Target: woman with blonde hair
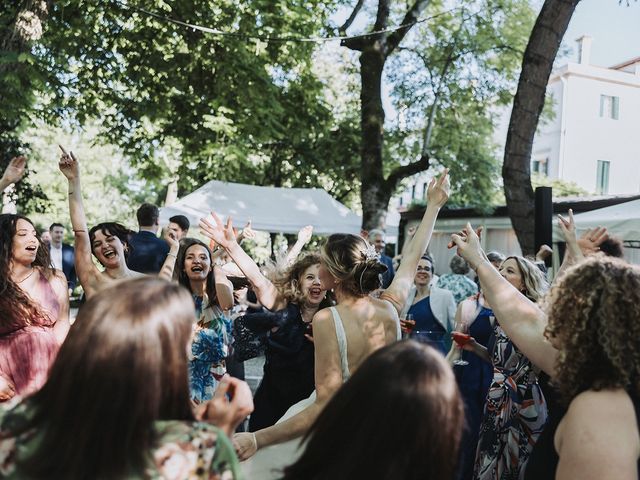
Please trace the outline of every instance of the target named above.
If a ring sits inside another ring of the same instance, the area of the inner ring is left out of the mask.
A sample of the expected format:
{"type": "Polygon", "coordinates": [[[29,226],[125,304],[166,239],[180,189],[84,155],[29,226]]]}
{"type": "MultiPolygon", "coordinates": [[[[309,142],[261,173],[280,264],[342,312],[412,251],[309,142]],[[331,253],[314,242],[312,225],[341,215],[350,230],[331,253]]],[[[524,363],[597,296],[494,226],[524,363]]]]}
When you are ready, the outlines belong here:
{"type": "MultiPolygon", "coordinates": [[[[348,234],[335,234],[330,236],[321,251],[322,262],[319,274],[324,289],[334,289],[338,306],[320,310],[313,318],[313,328],[315,347],[315,391],[312,396],[293,406],[276,425],[256,432],[234,436],[234,443],[241,459],[249,458],[259,449],[280,444],[277,449],[267,449],[244,469],[259,478],[267,478],[273,471],[295,460],[299,437],[305,433],[334,394],[367,357],[376,350],[400,339],[400,326],[398,316],[404,305],[413,281],[418,261],[426,249],[439,211],[449,197],[447,170],[441,178],[432,180],[428,189],[428,205],[422,221],[404,256],[403,261],[390,286],[377,299],[369,294],[382,286],[380,276],[387,268],[379,262],[375,248],[360,236],[348,234]]],[[[216,226],[204,220],[200,225],[205,232],[223,240],[226,232],[230,231],[230,224],[225,228],[216,216],[216,226]]]]}
{"type": "Polygon", "coordinates": [[[551,376],[568,410],[558,424],[549,425],[536,445],[527,469],[526,478],[622,480],[637,479],[640,468],[640,439],[638,423],[640,418],[640,350],[637,340],[640,336],[640,269],[620,260],[597,255],[585,260],[576,242],[574,221],[561,221],[567,244],[577,261],[552,288],[542,307],[530,301],[488,266],[477,236],[468,224],[465,235],[453,236],[459,252],[478,273],[486,296],[491,302],[504,330],[535,365],[551,376]]]}
{"type": "MultiPolygon", "coordinates": [[[[493,326],[493,337],[490,342],[492,348],[488,349],[472,339],[462,347],[471,351],[493,366],[493,377],[488,390],[481,421],[474,471],[474,479],[487,480],[497,478],[517,478],[523,472],[533,447],[544,427],[547,417],[547,405],[538,380],[538,373],[530,361],[512,341],[501,326],[500,318],[497,314],[493,326]]],[[[517,256],[509,256],[501,264],[499,274],[531,302],[538,302],[546,291],[547,285],[541,272],[530,260],[517,256]]],[[[492,308],[496,311],[494,302],[488,299],[492,308]]]]}
{"type": "Polygon", "coordinates": [[[247,385],[234,379],[227,379],[211,402],[198,411],[199,423],[190,406],[187,370],[187,351],[193,320],[192,300],[182,286],[147,277],[119,282],[97,293],[81,308],[74,326],[60,350],[47,382],[40,391],[15,406],[0,411],[0,476],[7,479],[30,478],[59,478],[78,479],[101,478],[159,478],[178,480],[189,478],[238,478],[238,464],[227,436],[251,410],[250,392],[247,385]]]}

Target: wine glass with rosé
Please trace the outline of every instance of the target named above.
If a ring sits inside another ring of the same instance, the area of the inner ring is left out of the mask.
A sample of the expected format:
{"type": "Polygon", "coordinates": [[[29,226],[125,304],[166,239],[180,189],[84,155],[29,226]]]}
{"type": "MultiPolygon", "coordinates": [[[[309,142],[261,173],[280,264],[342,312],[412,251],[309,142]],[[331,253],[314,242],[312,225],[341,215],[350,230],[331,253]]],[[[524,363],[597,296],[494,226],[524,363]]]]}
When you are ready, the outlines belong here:
{"type": "Polygon", "coordinates": [[[469,364],[469,362],[463,359],[462,356],[463,347],[472,339],[469,333],[469,326],[467,322],[462,320],[456,321],[456,326],[455,331],[452,332],[452,337],[455,343],[456,343],[457,351],[456,359],[453,360],[453,365],[464,366],[469,364]]]}
{"type": "Polygon", "coordinates": [[[405,318],[400,320],[401,326],[401,328],[404,334],[405,338],[406,338],[410,337],[415,327],[415,321],[412,314],[406,314],[405,318]]]}

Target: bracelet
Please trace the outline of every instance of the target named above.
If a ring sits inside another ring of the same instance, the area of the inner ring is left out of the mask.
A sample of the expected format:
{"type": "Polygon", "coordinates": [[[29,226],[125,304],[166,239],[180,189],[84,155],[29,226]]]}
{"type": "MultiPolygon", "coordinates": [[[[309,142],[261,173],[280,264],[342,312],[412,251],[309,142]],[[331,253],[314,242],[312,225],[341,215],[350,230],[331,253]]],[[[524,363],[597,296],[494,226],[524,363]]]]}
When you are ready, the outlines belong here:
{"type": "Polygon", "coordinates": [[[171,256],[177,259],[177,255],[170,252],[166,255],[169,256],[171,256]]]}
{"type": "Polygon", "coordinates": [[[77,234],[78,233],[86,233],[86,230],[73,230],[73,232],[77,234]]]}

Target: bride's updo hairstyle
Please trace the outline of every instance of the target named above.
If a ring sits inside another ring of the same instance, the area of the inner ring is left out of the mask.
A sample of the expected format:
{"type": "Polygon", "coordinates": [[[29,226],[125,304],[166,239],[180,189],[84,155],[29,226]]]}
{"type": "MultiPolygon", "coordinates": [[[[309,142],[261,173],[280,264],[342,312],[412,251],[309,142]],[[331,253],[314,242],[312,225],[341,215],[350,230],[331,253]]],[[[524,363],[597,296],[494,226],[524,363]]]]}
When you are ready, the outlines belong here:
{"type": "Polygon", "coordinates": [[[322,261],[327,270],[340,284],[340,288],[346,293],[360,297],[365,296],[382,286],[381,274],[387,271],[387,267],[381,263],[374,247],[360,236],[349,234],[332,234],[322,248],[321,253],[322,261]]]}

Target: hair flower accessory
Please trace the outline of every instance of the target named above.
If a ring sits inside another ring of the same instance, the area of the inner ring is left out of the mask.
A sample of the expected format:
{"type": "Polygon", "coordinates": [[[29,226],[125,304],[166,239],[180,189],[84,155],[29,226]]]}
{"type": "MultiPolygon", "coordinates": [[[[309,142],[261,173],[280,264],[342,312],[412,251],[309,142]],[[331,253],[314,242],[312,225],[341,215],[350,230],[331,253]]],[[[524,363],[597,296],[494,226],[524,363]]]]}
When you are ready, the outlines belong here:
{"type": "Polygon", "coordinates": [[[374,246],[370,244],[368,244],[366,249],[362,252],[363,257],[365,261],[378,260],[380,259],[380,254],[378,254],[374,246]]]}

